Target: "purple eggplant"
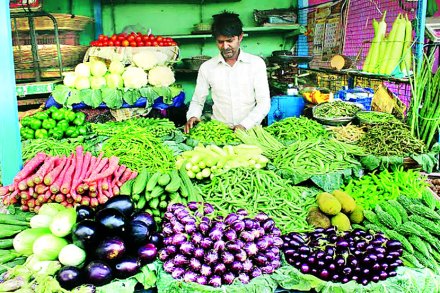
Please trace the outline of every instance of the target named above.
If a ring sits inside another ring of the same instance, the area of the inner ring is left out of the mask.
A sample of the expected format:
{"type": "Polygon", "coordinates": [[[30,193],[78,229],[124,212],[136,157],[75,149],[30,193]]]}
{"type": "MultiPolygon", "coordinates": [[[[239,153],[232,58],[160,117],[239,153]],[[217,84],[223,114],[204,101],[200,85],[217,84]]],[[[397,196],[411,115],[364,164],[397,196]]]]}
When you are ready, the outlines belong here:
{"type": "Polygon", "coordinates": [[[202,264],[200,271],[200,274],[207,277],[211,276],[212,272],[212,270],[210,266],[205,264],[202,264]]]}
{"type": "Polygon", "coordinates": [[[167,245],[172,245],[173,241],[173,237],[171,236],[167,237],[165,237],[163,243],[165,244],[163,245],[169,246],[167,245]]]}
{"type": "Polygon", "coordinates": [[[224,220],[225,224],[230,225],[237,220],[238,220],[238,215],[234,213],[232,213],[228,215],[224,220]]]}
{"type": "Polygon", "coordinates": [[[154,244],[157,249],[159,249],[163,247],[164,243],[164,239],[162,235],[163,234],[157,233],[159,232],[154,232],[154,233],[150,235],[149,242],[149,243],[154,244]]]}
{"type": "Polygon", "coordinates": [[[232,225],[232,230],[233,228],[236,232],[240,232],[244,230],[245,229],[245,225],[243,221],[239,220],[235,221],[232,225]]]}
{"type": "Polygon", "coordinates": [[[88,251],[95,249],[98,242],[102,239],[104,234],[103,227],[98,223],[94,221],[90,220],[84,220],[79,222],[73,227],[72,232],[72,239],[74,244],[88,251]]]}
{"type": "Polygon", "coordinates": [[[272,231],[275,226],[275,222],[271,219],[269,219],[263,222],[263,227],[265,231],[270,232],[272,231]]]}
{"type": "Polygon", "coordinates": [[[165,223],[162,228],[162,232],[166,238],[167,237],[171,236],[175,233],[174,232],[172,228],[172,225],[169,223],[165,223]]]}
{"type": "Polygon", "coordinates": [[[213,244],[213,241],[209,238],[205,238],[200,242],[200,246],[204,249],[206,249],[206,250],[211,248],[213,244]]]}
{"type": "Polygon", "coordinates": [[[196,211],[198,208],[199,204],[196,202],[194,201],[190,201],[192,202],[188,202],[187,206],[189,210],[194,211],[196,211]]]}
{"type": "Polygon", "coordinates": [[[254,220],[249,218],[245,218],[244,220],[243,218],[244,225],[245,223],[245,228],[246,230],[250,230],[254,228],[255,221],[254,220]]]}
{"type": "Polygon", "coordinates": [[[222,281],[221,277],[217,275],[214,275],[209,279],[208,284],[213,287],[220,287],[222,285],[222,281]]]}
{"type": "Polygon", "coordinates": [[[203,248],[195,248],[193,253],[194,257],[199,258],[197,259],[202,259],[204,258],[205,252],[203,248]]]}
{"type": "Polygon", "coordinates": [[[209,237],[214,241],[217,241],[222,239],[223,235],[223,230],[218,227],[214,227],[209,233],[209,237]]]}
{"type": "Polygon", "coordinates": [[[165,212],[163,217],[167,220],[170,220],[176,217],[174,215],[172,212],[166,211],[168,212],[165,212]]]}
{"type": "Polygon", "coordinates": [[[240,239],[241,239],[246,242],[250,242],[254,241],[255,237],[251,232],[246,231],[242,231],[240,234],[240,239]]]}
{"type": "Polygon", "coordinates": [[[112,270],[109,265],[108,266],[105,262],[99,261],[92,261],[85,267],[84,271],[86,279],[87,282],[92,284],[96,286],[102,286],[109,283],[113,278],[113,274],[112,270]]]}
{"type": "Polygon", "coordinates": [[[188,224],[195,224],[196,222],[194,218],[192,216],[188,215],[186,216],[181,219],[180,220],[181,223],[185,225],[188,224]]]}
{"type": "Polygon", "coordinates": [[[186,241],[180,245],[180,252],[185,255],[192,255],[195,248],[192,242],[186,241]]]}
{"type": "Polygon", "coordinates": [[[181,208],[182,209],[177,209],[174,213],[174,214],[180,222],[181,221],[183,222],[181,223],[185,223],[181,220],[183,219],[187,217],[191,217],[187,209],[181,208]]]}
{"type": "Polygon", "coordinates": [[[273,237],[273,245],[278,246],[276,247],[281,247],[283,244],[283,240],[279,237],[273,237]]]}
{"type": "Polygon", "coordinates": [[[132,257],[130,256],[126,256],[128,257],[124,257],[120,260],[114,265],[114,273],[117,278],[121,279],[125,279],[138,273],[140,269],[140,263],[137,258],[132,257]]]}
{"type": "Polygon", "coordinates": [[[248,242],[247,244],[246,242],[244,249],[247,255],[249,256],[253,256],[257,254],[259,250],[256,244],[252,242],[248,242]]]}
{"type": "Polygon", "coordinates": [[[214,250],[220,252],[224,250],[226,245],[226,244],[223,240],[219,240],[215,242],[213,246],[214,250]]]}
{"type": "Polygon", "coordinates": [[[231,272],[229,272],[223,275],[223,280],[225,284],[229,285],[233,283],[235,279],[235,275],[231,272]]]}
{"type": "Polygon", "coordinates": [[[115,196],[110,198],[104,205],[103,207],[104,209],[111,208],[115,209],[119,211],[127,218],[131,216],[134,210],[134,206],[133,201],[132,201],[130,196],[126,195],[118,195],[120,196],[115,196]]]}
{"type": "Polygon", "coordinates": [[[197,274],[191,271],[186,271],[183,276],[183,281],[186,282],[195,282],[197,279],[197,274]]]}
{"type": "Polygon", "coordinates": [[[206,264],[211,265],[212,265],[217,262],[218,258],[219,258],[218,254],[215,250],[211,250],[209,251],[208,251],[204,258],[206,264]]]}
{"type": "Polygon", "coordinates": [[[83,278],[81,271],[77,268],[72,266],[65,266],[58,271],[56,278],[62,288],[67,290],[71,290],[76,287],[81,285],[84,283],[83,278]]]}
{"type": "Polygon", "coordinates": [[[226,271],[227,270],[225,264],[221,263],[217,263],[214,267],[214,274],[219,275],[223,275],[226,271]]]}
{"type": "Polygon", "coordinates": [[[180,233],[178,233],[174,235],[173,238],[172,244],[175,245],[180,245],[186,241],[187,241],[187,237],[188,238],[186,234],[180,233]]]}
{"type": "Polygon", "coordinates": [[[263,222],[269,219],[269,216],[266,214],[262,212],[258,213],[255,217],[255,221],[256,220],[260,222],[263,222]]]}
{"type": "Polygon", "coordinates": [[[248,216],[248,212],[244,209],[238,209],[236,212],[237,215],[245,217],[246,216],[248,216]]]}
{"type": "Polygon", "coordinates": [[[233,262],[234,260],[234,255],[232,253],[225,251],[221,254],[221,259],[224,264],[229,264],[233,262]]]}
{"type": "Polygon", "coordinates": [[[202,234],[198,232],[196,232],[191,235],[191,241],[195,244],[200,244],[203,238],[202,234]]]}
{"type": "Polygon", "coordinates": [[[244,262],[248,257],[248,256],[245,250],[244,249],[241,249],[237,252],[236,252],[235,256],[235,260],[242,262],[244,262]]]}
{"type": "Polygon", "coordinates": [[[172,223],[172,228],[175,234],[176,233],[181,233],[185,232],[185,227],[182,223],[178,222],[177,222],[173,224],[172,223]]]}
{"type": "Polygon", "coordinates": [[[274,259],[271,263],[272,267],[275,269],[279,268],[280,266],[281,268],[281,263],[280,259],[274,259]]]}
{"type": "Polygon", "coordinates": [[[203,285],[207,285],[208,283],[208,278],[206,276],[202,275],[201,275],[197,277],[196,280],[197,283],[203,285]]]}
{"type": "Polygon", "coordinates": [[[184,226],[184,228],[185,232],[189,234],[192,234],[197,231],[197,228],[195,224],[193,223],[189,223],[184,226]]]}
{"type": "Polygon", "coordinates": [[[210,214],[214,212],[214,209],[212,205],[208,203],[204,203],[204,205],[203,210],[205,215],[210,214]]]}
{"type": "Polygon", "coordinates": [[[175,279],[178,279],[182,278],[185,272],[185,270],[183,268],[177,267],[171,272],[171,276],[175,279]]]}
{"type": "Polygon", "coordinates": [[[271,265],[266,265],[268,266],[261,267],[261,270],[263,274],[272,274],[275,270],[273,266],[271,265]]]}
{"type": "Polygon", "coordinates": [[[256,267],[251,271],[251,275],[253,279],[254,278],[258,277],[262,275],[262,272],[260,268],[256,267]]]}
{"type": "Polygon", "coordinates": [[[243,263],[243,271],[245,272],[249,272],[251,271],[253,267],[253,263],[250,259],[246,259],[243,263]]]}
{"type": "Polygon", "coordinates": [[[96,257],[99,259],[107,261],[113,261],[119,259],[125,254],[126,250],[126,246],[124,241],[120,238],[116,236],[110,238],[108,238],[100,242],[97,247],[95,251],[96,257]]]}
{"type": "Polygon", "coordinates": [[[116,209],[112,208],[104,208],[96,213],[95,221],[104,226],[107,232],[113,235],[121,235],[125,232],[126,228],[126,218],[123,213],[116,209]]]}
{"type": "Polygon", "coordinates": [[[170,273],[174,270],[175,266],[173,261],[171,260],[166,260],[168,261],[164,262],[163,267],[165,272],[170,273]]]}
{"type": "Polygon", "coordinates": [[[200,271],[201,267],[201,262],[196,258],[191,258],[189,264],[192,270],[197,272],[200,271]]]}
{"type": "Polygon", "coordinates": [[[257,254],[255,258],[254,259],[255,262],[260,265],[265,265],[268,261],[268,259],[262,254],[257,254]]]}
{"type": "Polygon", "coordinates": [[[224,232],[224,235],[228,241],[232,241],[232,242],[236,240],[237,238],[237,234],[234,229],[229,229],[224,232]]]}
{"type": "Polygon", "coordinates": [[[200,231],[201,231],[203,235],[207,235],[209,231],[210,227],[210,225],[208,223],[204,222],[200,222],[199,226],[198,227],[200,231]]]}
{"type": "Polygon", "coordinates": [[[160,250],[158,254],[158,258],[162,261],[165,261],[170,258],[170,255],[165,251],[167,250],[164,249],[160,250]]]}
{"type": "Polygon", "coordinates": [[[95,213],[93,209],[90,206],[80,205],[76,207],[77,221],[78,222],[79,222],[86,219],[94,219],[95,213]]]}
{"type": "Polygon", "coordinates": [[[142,264],[148,264],[154,262],[157,256],[158,252],[157,247],[152,243],[148,243],[138,248],[137,253],[137,255],[140,260],[142,264]]]}
{"type": "Polygon", "coordinates": [[[231,266],[231,271],[237,274],[241,272],[243,269],[243,263],[240,261],[234,261],[231,266]]]}
{"type": "Polygon", "coordinates": [[[176,267],[177,266],[183,266],[189,263],[189,262],[188,258],[180,254],[178,254],[174,256],[173,261],[176,267]]]}
{"type": "Polygon", "coordinates": [[[250,278],[249,275],[245,274],[246,273],[241,273],[240,275],[239,273],[238,279],[244,284],[248,284],[250,282],[250,278]]]}
{"type": "Polygon", "coordinates": [[[129,239],[131,244],[132,243],[136,245],[141,245],[146,244],[148,240],[151,232],[148,227],[144,222],[137,220],[128,223],[127,228],[127,234],[126,239],[129,239]]]}
{"type": "Polygon", "coordinates": [[[167,210],[167,211],[172,212],[174,212],[176,209],[181,208],[185,208],[185,206],[183,204],[179,203],[176,203],[168,205],[167,210]]]}

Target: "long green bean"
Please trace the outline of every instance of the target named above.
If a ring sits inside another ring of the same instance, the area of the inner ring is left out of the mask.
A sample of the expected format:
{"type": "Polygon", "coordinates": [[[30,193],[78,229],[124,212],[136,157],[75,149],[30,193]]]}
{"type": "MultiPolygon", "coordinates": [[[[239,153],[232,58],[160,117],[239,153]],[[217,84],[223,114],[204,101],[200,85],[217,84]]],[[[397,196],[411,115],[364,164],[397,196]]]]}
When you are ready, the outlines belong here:
{"type": "Polygon", "coordinates": [[[189,131],[189,137],[201,143],[206,144],[214,143],[217,145],[232,145],[237,144],[241,141],[237,137],[233,130],[223,123],[215,120],[211,120],[209,121],[203,121],[199,123],[193,128],[189,131]]]}
{"type": "Polygon", "coordinates": [[[361,109],[354,104],[341,101],[333,101],[335,102],[324,103],[314,108],[314,113],[315,117],[324,118],[332,118],[353,117],[361,109]]]}
{"type": "Polygon", "coordinates": [[[207,184],[199,184],[198,186],[204,199],[213,204],[220,212],[224,216],[241,208],[245,209],[253,216],[259,212],[264,212],[271,216],[283,233],[311,231],[312,227],[306,222],[307,211],[315,202],[315,196],[318,190],[304,187],[295,186],[288,180],[283,179],[271,171],[258,169],[235,168],[216,176],[207,184]]]}
{"type": "Polygon", "coordinates": [[[322,137],[328,137],[329,134],[321,124],[313,120],[309,119],[305,117],[289,117],[276,122],[264,129],[276,138],[287,143],[299,140],[306,140],[311,138],[322,137]]]}

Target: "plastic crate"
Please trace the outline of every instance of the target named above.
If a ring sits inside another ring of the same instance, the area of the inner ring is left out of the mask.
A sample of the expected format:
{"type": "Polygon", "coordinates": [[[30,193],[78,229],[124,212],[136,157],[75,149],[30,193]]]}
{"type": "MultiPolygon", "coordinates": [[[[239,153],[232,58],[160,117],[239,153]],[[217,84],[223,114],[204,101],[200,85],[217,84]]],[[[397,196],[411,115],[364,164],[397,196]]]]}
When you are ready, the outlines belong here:
{"type": "Polygon", "coordinates": [[[351,89],[344,89],[337,92],[334,97],[336,99],[356,103],[361,105],[365,108],[364,109],[368,111],[371,110],[371,106],[374,93],[374,91],[370,88],[355,88],[351,89]]]}

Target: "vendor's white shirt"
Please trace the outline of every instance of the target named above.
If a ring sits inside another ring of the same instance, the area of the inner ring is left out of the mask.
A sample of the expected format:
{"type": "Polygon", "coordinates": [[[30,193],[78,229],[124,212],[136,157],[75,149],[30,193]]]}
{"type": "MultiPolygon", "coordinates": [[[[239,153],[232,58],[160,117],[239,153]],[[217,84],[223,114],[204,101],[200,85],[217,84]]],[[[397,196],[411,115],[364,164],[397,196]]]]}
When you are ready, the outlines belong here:
{"type": "Polygon", "coordinates": [[[211,90],[213,102],[213,114],[211,118],[225,123],[230,126],[241,125],[248,129],[260,123],[268,113],[270,109],[270,95],[265,62],[260,57],[246,53],[241,50],[237,62],[231,67],[220,54],[203,63],[199,69],[195,91],[187,113],[187,118],[196,117],[200,119],[205,102],[210,90],[211,90]]]}

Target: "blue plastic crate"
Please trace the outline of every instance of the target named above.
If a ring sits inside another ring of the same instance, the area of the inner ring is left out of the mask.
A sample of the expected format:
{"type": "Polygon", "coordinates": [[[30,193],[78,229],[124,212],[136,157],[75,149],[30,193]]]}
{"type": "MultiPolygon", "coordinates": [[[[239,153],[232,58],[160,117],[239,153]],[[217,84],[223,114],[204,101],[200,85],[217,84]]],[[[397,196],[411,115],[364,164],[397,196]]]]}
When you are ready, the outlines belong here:
{"type": "Polygon", "coordinates": [[[344,101],[356,103],[361,105],[365,108],[364,109],[368,111],[371,110],[371,106],[374,93],[373,89],[369,88],[363,88],[355,87],[357,88],[349,89],[343,89],[334,94],[334,98],[337,99],[344,101]]]}

